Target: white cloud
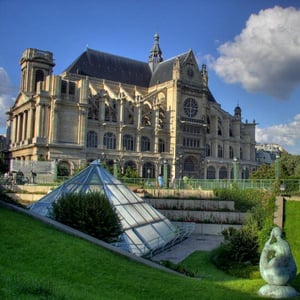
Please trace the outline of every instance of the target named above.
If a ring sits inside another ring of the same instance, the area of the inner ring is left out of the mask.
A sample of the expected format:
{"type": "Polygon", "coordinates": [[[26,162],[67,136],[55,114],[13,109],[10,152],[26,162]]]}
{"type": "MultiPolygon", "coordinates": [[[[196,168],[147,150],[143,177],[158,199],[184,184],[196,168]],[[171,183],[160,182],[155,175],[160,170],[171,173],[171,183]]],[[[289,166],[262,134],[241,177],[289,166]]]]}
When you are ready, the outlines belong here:
{"type": "Polygon", "coordinates": [[[250,16],[243,31],[236,37],[233,42],[227,42],[221,45],[218,49],[220,56],[216,59],[211,57],[207,57],[211,66],[216,72],[221,77],[228,83],[240,83],[248,92],[261,92],[275,97],[281,99],[287,99],[292,91],[300,84],[300,11],[292,7],[286,8],[275,6],[274,8],[261,10],[258,15],[254,14],[250,16]]]}
{"type": "Polygon", "coordinates": [[[16,90],[12,85],[10,81],[7,73],[4,68],[0,67],[0,127],[6,127],[6,120],[7,118],[6,113],[12,105],[13,103],[14,97],[16,94],[16,90]]]}
{"type": "Polygon", "coordinates": [[[278,144],[284,147],[295,146],[299,142],[300,138],[300,114],[298,114],[294,117],[293,121],[287,124],[281,124],[272,126],[265,128],[256,128],[256,143],[273,143],[278,144]]]}

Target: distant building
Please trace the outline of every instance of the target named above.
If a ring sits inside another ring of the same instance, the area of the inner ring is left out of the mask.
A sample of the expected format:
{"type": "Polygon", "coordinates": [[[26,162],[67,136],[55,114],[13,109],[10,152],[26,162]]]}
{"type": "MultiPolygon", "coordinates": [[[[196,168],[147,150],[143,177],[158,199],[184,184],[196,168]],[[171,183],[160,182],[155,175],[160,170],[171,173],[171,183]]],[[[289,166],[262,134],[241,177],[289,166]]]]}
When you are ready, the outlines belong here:
{"type": "Polygon", "coordinates": [[[208,74],[205,64],[199,69],[194,53],[190,50],[164,61],[159,42],[159,35],[155,36],[147,63],[90,49],[86,49],[61,75],[53,75],[54,60],[52,52],[29,48],[25,50],[20,61],[22,75],[20,92],[8,114],[8,131],[10,135],[10,145],[9,150],[13,160],[44,160],[57,162],[59,172],[63,170],[72,173],[73,169],[95,159],[105,159],[108,164],[117,164],[123,172],[129,167],[136,170],[140,177],[155,177],[164,172],[167,164],[168,176],[177,178],[185,176],[192,178],[226,179],[233,177],[233,159],[237,157],[240,177],[246,178],[257,165],[255,154],[255,123],[242,123],[242,111],[239,106],[235,107],[233,115],[223,110],[210,91],[208,84],[208,74]]]}
{"type": "Polygon", "coordinates": [[[286,152],[283,147],[277,144],[267,143],[263,143],[265,144],[258,144],[255,146],[256,150],[256,159],[259,164],[271,164],[274,162],[275,162],[277,156],[281,156],[283,152],[286,152]]]}

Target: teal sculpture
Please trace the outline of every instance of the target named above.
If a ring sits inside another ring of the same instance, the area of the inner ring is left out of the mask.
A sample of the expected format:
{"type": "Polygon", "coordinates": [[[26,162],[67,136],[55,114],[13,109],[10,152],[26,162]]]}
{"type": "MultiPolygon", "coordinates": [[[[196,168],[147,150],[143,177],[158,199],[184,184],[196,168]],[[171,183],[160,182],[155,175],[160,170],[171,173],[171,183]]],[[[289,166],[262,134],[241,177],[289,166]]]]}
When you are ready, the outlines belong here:
{"type": "Polygon", "coordinates": [[[259,289],[259,295],[266,297],[277,298],[286,298],[298,296],[298,292],[292,287],[287,284],[296,276],[297,272],[297,267],[294,259],[289,245],[287,241],[282,238],[282,230],[278,227],[274,227],[271,233],[269,240],[265,244],[260,257],[260,262],[259,264],[261,277],[268,283],[259,289]]]}

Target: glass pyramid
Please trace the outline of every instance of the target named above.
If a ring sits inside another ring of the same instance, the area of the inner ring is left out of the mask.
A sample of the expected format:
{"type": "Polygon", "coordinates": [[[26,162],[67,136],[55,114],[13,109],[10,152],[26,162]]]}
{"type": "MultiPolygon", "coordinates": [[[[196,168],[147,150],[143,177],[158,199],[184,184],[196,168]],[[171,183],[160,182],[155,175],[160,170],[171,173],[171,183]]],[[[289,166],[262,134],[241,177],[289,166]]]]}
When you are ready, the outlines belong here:
{"type": "Polygon", "coordinates": [[[28,209],[38,214],[49,217],[52,209],[52,203],[58,200],[60,196],[69,193],[84,192],[86,193],[96,191],[106,195],[119,218],[123,232],[120,238],[120,242],[113,244],[129,252],[139,256],[146,255],[164,247],[169,244],[178,239],[178,228],[174,225],[164,216],[149,204],[145,202],[133,192],[101,166],[100,162],[94,161],[89,166],[35,203],[28,209]]]}

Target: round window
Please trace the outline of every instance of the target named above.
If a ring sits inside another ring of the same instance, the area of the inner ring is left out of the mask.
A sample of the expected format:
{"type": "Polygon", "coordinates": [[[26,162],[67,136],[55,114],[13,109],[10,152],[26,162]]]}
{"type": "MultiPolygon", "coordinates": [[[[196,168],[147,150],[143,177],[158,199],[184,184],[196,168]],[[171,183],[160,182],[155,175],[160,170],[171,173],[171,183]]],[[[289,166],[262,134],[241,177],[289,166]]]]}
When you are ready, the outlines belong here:
{"type": "Polygon", "coordinates": [[[187,98],[184,102],[184,112],[187,116],[191,118],[195,117],[198,111],[198,105],[195,99],[191,98],[187,98]]]}

